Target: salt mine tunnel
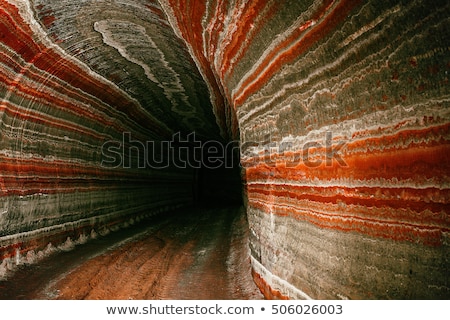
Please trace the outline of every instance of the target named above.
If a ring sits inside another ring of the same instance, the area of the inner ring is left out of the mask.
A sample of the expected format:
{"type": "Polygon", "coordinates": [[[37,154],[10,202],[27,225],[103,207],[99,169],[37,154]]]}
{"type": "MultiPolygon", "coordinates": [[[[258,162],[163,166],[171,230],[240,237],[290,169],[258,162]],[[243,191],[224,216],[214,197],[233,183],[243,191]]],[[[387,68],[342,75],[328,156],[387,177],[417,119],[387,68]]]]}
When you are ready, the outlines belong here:
{"type": "MultiPolygon", "coordinates": [[[[21,266],[41,263],[39,258],[71,241],[81,248],[108,231],[138,228],[143,220],[185,211],[187,216],[212,205],[211,219],[235,206],[244,208],[235,221],[245,220],[245,249],[239,261],[264,299],[450,299],[449,270],[450,135],[449,44],[450,3],[445,0],[365,0],[244,0],[0,0],[0,275],[5,279],[21,266]]],[[[55,252],[45,259],[58,259],[55,252]]]]}

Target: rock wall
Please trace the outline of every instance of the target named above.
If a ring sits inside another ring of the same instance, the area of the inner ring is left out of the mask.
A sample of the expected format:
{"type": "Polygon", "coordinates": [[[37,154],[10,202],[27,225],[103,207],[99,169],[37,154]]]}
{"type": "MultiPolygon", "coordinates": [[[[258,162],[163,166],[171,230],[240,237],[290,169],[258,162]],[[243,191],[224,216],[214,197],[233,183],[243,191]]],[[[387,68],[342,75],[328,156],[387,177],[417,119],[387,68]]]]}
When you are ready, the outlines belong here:
{"type": "MultiPolygon", "coordinates": [[[[192,203],[197,196],[198,171],[172,166],[159,170],[145,165],[149,142],[173,141],[178,132],[184,136],[194,132],[200,141],[240,141],[243,184],[251,237],[250,244],[254,279],[268,298],[364,299],[371,298],[450,298],[449,271],[449,132],[450,120],[448,72],[450,68],[448,31],[450,4],[443,0],[432,1],[318,0],[297,1],[111,0],[0,0],[0,258],[5,266],[28,259],[51,243],[55,244],[134,221],[141,216],[192,203]]],[[[228,176],[210,169],[201,187],[220,195],[217,183],[228,176]]]]}
{"type": "Polygon", "coordinates": [[[340,299],[345,298],[441,298],[450,296],[448,277],[449,263],[449,92],[448,73],[450,65],[448,29],[450,7],[448,1],[187,1],[161,0],[173,27],[186,42],[205,79],[218,87],[237,114],[250,226],[252,259],[255,280],[268,297],[340,299]]]}
{"type": "Polygon", "coordinates": [[[123,3],[96,1],[12,1],[0,0],[0,274],[18,263],[30,262],[53,247],[75,243],[97,234],[135,222],[144,217],[194,203],[195,170],[168,160],[158,166],[152,163],[154,149],[161,153],[154,158],[159,161],[169,151],[166,142],[185,143],[187,134],[195,131],[197,140],[208,138],[223,141],[213,113],[208,91],[183,42],[173,34],[158,4],[146,1],[123,3]]]}

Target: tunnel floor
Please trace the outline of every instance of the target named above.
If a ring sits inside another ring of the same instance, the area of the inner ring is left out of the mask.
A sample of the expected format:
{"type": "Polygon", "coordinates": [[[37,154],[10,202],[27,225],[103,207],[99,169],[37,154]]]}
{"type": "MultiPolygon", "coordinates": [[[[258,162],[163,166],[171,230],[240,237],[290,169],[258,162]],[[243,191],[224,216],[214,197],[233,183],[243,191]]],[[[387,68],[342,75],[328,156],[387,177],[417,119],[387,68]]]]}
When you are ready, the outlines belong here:
{"type": "Polygon", "coordinates": [[[69,251],[62,251],[52,255],[36,264],[20,266],[10,277],[0,282],[0,299],[62,299],[69,300],[92,299],[140,299],[162,299],[178,300],[211,299],[218,300],[237,299],[256,300],[264,298],[252,280],[247,243],[247,226],[243,207],[233,207],[199,207],[177,211],[160,217],[153,218],[139,224],[90,241],[69,251]]]}

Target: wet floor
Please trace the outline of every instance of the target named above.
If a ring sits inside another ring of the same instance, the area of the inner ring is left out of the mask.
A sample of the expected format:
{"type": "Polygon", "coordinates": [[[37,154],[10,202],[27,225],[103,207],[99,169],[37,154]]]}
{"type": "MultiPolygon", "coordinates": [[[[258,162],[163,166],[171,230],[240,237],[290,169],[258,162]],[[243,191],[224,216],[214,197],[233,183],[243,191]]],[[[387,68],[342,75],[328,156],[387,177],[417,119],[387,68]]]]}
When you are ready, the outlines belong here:
{"type": "Polygon", "coordinates": [[[36,264],[22,266],[6,280],[0,282],[0,299],[168,299],[172,300],[187,299],[264,299],[251,278],[249,256],[247,242],[247,226],[243,207],[197,207],[192,209],[176,211],[158,218],[153,218],[133,226],[90,241],[69,251],[56,253],[36,264]]]}

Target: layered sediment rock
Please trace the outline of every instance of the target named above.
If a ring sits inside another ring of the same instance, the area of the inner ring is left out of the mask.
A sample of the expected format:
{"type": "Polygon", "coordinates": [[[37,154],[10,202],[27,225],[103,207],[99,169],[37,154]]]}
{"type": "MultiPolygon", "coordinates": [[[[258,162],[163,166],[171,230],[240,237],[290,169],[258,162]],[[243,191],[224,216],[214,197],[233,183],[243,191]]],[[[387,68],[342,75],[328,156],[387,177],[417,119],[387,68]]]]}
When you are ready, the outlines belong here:
{"type": "MultiPolygon", "coordinates": [[[[89,230],[94,225],[126,220],[139,212],[183,205],[192,201],[192,182],[196,174],[189,170],[141,170],[101,166],[101,147],[105,141],[122,141],[123,132],[131,132],[134,147],[137,141],[162,141],[177,132],[195,132],[204,139],[240,140],[242,171],[251,237],[250,242],[254,279],[269,298],[448,298],[449,240],[449,132],[450,120],[448,72],[450,68],[448,29],[450,6],[448,1],[235,1],[42,1],[1,1],[0,85],[1,102],[1,242],[3,259],[34,248],[33,242],[56,235],[62,239],[81,226],[89,230]]],[[[206,179],[211,185],[218,180],[206,179]]]]}
{"type": "Polygon", "coordinates": [[[153,170],[147,165],[154,149],[148,142],[172,141],[174,135],[195,132],[199,138],[207,136],[218,140],[220,136],[208,97],[207,88],[181,40],[174,36],[157,4],[148,5],[70,1],[1,1],[0,10],[0,78],[1,84],[0,129],[1,136],[0,157],[0,256],[4,267],[11,262],[19,262],[46,248],[50,242],[54,247],[68,240],[75,241],[82,235],[88,236],[93,229],[97,233],[134,221],[140,217],[192,203],[194,169],[178,168],[169,161],[163,163],[165,170],[153,170]]]}
{"type": "Polygon", "coordinates": [[[208,2],[204,5],[166,0],[172,23],[186,41],[204,74],[212,73],[238,116],[251,233],[251,245],[255,279],[269,296],[299,298],[369,298],[448,297],[449,235],[448,203],[449,195],[449,95],[448,85],[449,57],[447,32],[449,3],[357,1],[253,1],[231,5],[227,2],[208,2]]]}

